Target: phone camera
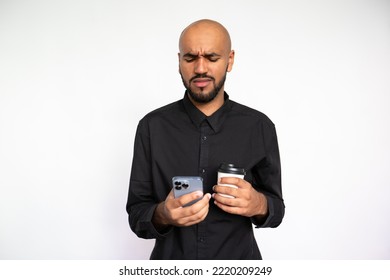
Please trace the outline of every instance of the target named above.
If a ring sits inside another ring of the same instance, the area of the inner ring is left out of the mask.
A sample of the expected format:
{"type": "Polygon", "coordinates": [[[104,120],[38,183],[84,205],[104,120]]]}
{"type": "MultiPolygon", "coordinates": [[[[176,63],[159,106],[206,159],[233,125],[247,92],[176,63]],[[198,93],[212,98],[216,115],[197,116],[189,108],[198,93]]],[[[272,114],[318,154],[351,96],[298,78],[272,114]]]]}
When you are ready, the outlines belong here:
{"type": "Polygon", "coordinates": [[[182,189],[181,182],[179,181],[175,181],[174,183],[176,191],[177,190],[181,190],[182,189]]]}

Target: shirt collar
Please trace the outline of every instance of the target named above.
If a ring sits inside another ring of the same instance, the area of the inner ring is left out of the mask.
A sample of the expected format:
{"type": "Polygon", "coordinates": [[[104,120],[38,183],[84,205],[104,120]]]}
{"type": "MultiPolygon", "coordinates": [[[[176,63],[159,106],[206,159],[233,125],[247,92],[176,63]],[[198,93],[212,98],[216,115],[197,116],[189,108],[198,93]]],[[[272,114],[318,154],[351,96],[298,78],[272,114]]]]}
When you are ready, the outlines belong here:
{"type": "Polygon", "coordinates": [[[215,133],[219,131],[223,123],[226,118],[228,112],[231,110],[232,104],[230,101],[229,96],[225,91],[224,94],[224,104],[214,113],[210,116],[207,116],[200,111],[191,101],[188,96],[187,92],[186,92],[183,99],[183,103],[186,111],[194,125],[198,128],[201,126],[202,122],[206,120],[215,133]]]}

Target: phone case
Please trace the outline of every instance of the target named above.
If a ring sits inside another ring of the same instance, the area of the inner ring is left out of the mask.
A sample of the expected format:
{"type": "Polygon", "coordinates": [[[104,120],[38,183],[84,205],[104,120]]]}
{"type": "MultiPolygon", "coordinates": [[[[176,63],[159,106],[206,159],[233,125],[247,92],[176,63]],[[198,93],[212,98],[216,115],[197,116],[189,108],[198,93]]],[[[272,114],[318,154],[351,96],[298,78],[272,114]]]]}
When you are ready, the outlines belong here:
{"type": "MultiPolygon", "coordinates": [[[[203,181],[202,177],[194,176],[176,176],[172,178],[172,185],[174,193],[175,198],[177,198],[185,194],[191,193],[197,191],[202,191],[203,193],[203,181]]],[[[188,206],[193,204],[197,201],[201,199],[202,198],[199,198],[183,206],[188,206]]]]}

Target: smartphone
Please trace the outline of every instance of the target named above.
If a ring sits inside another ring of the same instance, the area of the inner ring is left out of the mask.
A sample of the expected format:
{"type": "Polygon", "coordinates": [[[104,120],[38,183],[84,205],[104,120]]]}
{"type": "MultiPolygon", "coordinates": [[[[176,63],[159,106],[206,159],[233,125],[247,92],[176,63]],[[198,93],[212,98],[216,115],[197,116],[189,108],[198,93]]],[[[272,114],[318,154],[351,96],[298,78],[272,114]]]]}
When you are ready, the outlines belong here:
{"type": "MultiPolygon", "coordinates": [[[[172,178],[172,185],[174,193],[175,198],[177,198],[185,194],[191,193],[197,191],[202,191],[203,193],[203,181],[202,177],[194,176],[176,176],[172,178]]],[[[189,206],[195,203],[199,200],[203,198],[201,197],[190,202],[183,206],[189,206]]]]}

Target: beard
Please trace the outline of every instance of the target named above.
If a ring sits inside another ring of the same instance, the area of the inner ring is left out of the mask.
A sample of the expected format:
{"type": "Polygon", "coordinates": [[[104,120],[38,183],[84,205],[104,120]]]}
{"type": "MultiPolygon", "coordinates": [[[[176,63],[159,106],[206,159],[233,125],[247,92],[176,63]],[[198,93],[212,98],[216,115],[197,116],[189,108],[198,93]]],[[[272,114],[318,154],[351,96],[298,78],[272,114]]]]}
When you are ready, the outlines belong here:
{"type": "Polygon", "coordinates": [[[186,91],[189,95],[195,102],[204,104],[209,102],[213,100],[218,94],[224,85],[226,79],[227,71],[217,85],[217,83],[216,82],[214,78],[205,74],[199,74],[191,78],[188,83],[187,83],[183,77],[183,76],[180,70],[180,72],[181,78],[184,86],[186,89],[186,91]],[[210,92],[205,92],[203,88],[201,88],[199,93],[197,93],[191,90],[190,84],[192,80],[196,79],[197,78],[208,78],[212,80],[213,82],[213,88],[210,92]]]}

